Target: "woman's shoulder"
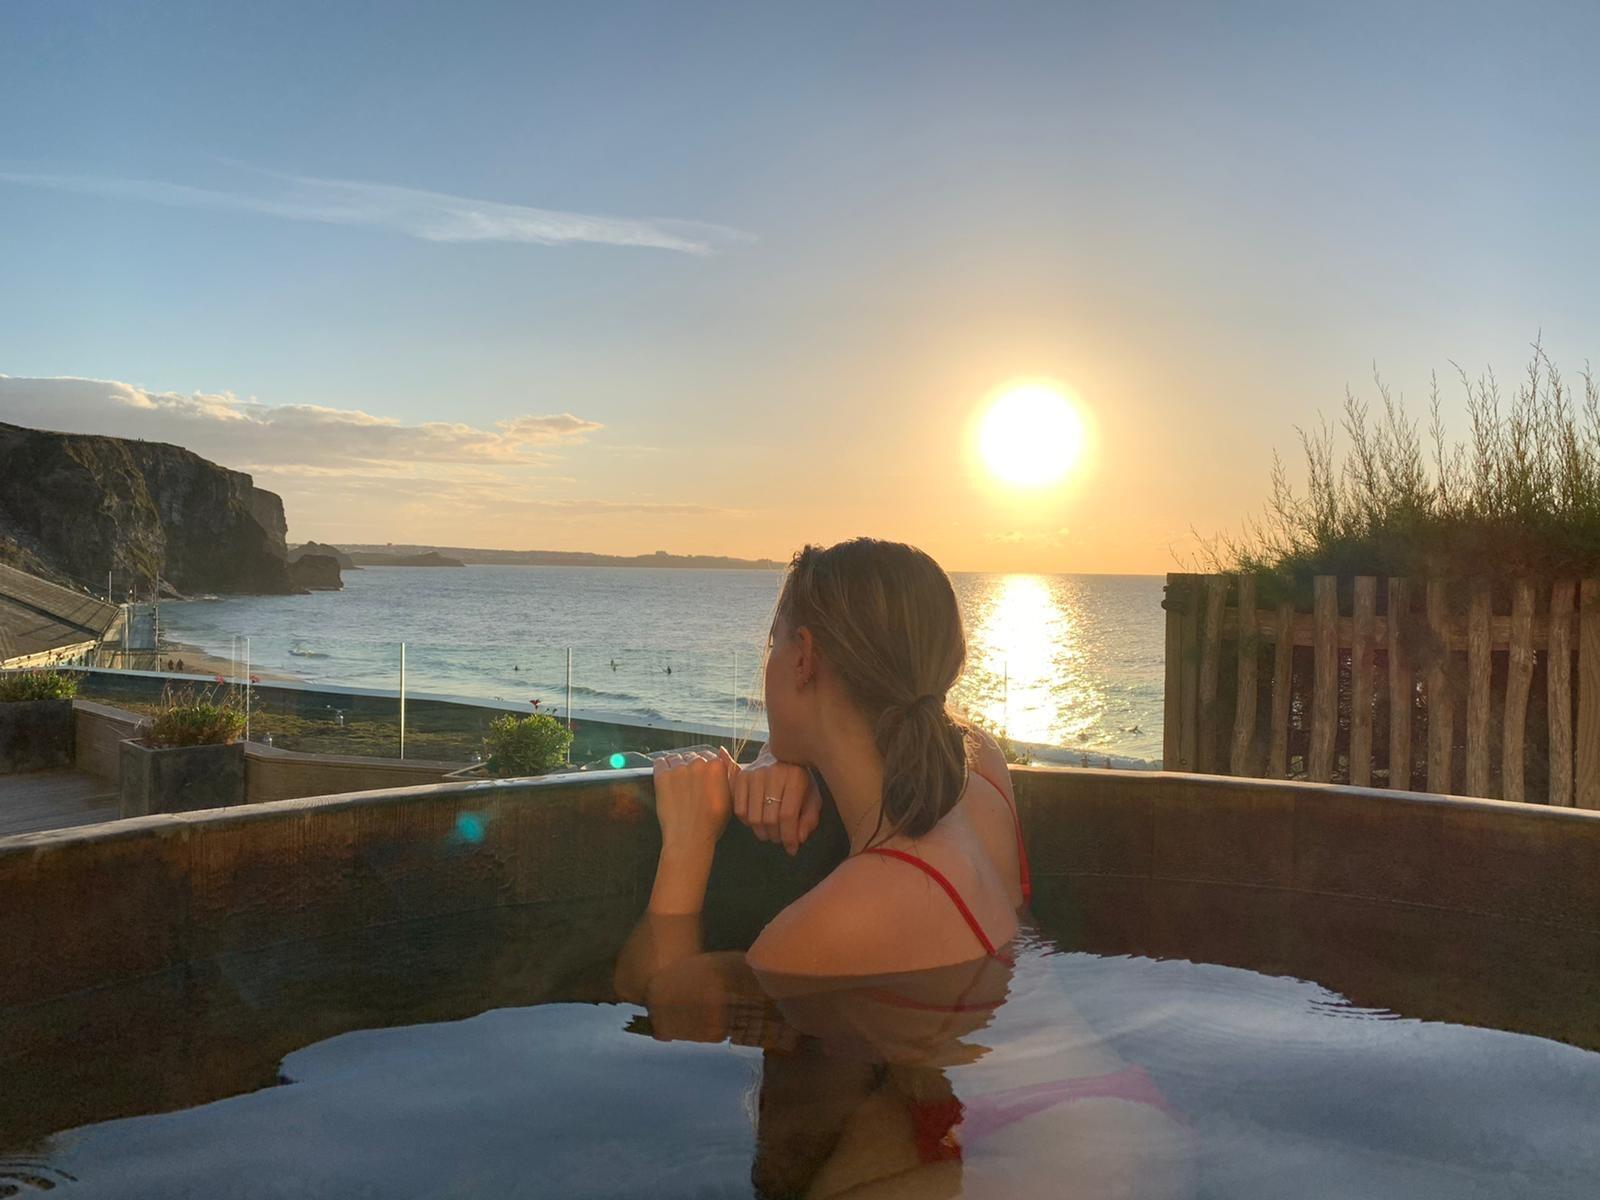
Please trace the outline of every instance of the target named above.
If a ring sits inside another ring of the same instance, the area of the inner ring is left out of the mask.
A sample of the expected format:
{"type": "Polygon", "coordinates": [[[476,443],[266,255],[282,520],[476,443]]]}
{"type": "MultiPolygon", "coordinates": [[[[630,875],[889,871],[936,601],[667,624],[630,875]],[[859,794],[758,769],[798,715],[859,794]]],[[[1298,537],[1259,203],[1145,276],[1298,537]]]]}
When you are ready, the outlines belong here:
{"type": "Polygon", "coordinates": [[[894,949],[898,882],[883,869],[893,865],[879,855],[854,855],[837,866],[828,877],[786,907],[766,926],[746,956],[756,970],[796,974],[842,975],[878,970],[887,955],[894,949]]]}
{"type": "MultiPolygon", "coordinates": [[[[751,965],[759,971],[825,975],[879,974],[888,971],[920,970],[966,961],[982,953],[965,918],[928,872],[889,855],[864,853],[846,860],[822,883],[779,913],[748,952],[751,965]]],[[[984,867],[948,844],[943,852],[930,854],[927,840],[912,855],[925,860],[966,899],[997,943],[1014,933],[1014,915],[1007,906],[984,902],[984,867]]]]}

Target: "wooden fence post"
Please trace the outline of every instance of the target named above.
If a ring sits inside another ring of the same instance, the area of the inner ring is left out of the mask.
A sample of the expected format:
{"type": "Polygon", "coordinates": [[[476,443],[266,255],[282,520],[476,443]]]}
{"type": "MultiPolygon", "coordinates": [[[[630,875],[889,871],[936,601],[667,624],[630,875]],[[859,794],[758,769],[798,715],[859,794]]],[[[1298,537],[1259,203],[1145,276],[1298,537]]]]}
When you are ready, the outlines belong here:
{"type": "Polygon", "coordinates": [[[1317,576],[1314,580],[1313,642],[1314,650],[1314,676],[1310,749],[1307,773],[1311,780],[1325,782],[1332,779],[1337,723],[1338,680],[1338,627],[1337,578],[1330,576],[1317,576]]]}
{"type": "Polygon", "coordinates": [[[1411,788],[1412,743],[1411,738],[1415,688],[1414,677],[1403,635],[1409,611],[1409,587],[1406,578],[1390,577],[1388,585],[1387,626],[1390,714],[1389,758],[1389,787],[1404,790],[1411,788]]]}
{"type": "Polygon", "coordinates": [[[1448,793],[1452,790],[1453,720],[1453,704],[1450,692],[1448,670],[1451,648],[1448,624],[1448,604],[1447,585],[1444,580],[1430,579],[1426,586],[1426,602],[1428,623],[1435,643],[1435,652],[1427,672],[1428,740],[1427,785],[1429,792],[1448,793]]]}
{"type": "Polygon", "coordinates": [[[1468,651],[1468,694],[1467,698],[1465,794],[1483,797],[1490,795],[1490,737],[1491,635],[1491,596],[1487,580],[1476,579],[1471,582],[1467,633],[1468,651]]]}
{"type": "Polygon", "coordinates": [[[1267,770],[1268,777],[1281,779],[1288,777],[1288,733],[1291,695],[1293,683],[1294,609],[1292,602],[1282,601],[1277,608],[1274,653],[1274,667],[1271,685],[1271,726],[1267,770]]]}
{"type": "Polygon", "coordinates": [[[1182,625],[1183,645],[1181,672],[1180,769],[1189,772],[1197,770],[1198,718],[1199,630],[1199,601],[1198,576],[1185,576],[1187,586],[1186,603],[1182,625]]]}
{"type": "Polygon", "coordinates": [[[1374,629],[1376,606],[1376,577],[1363,576],[1355,578],[1353,612],[1349,768],[1350,784],[1369,787],[1371,780],[1374,629]]]}
{"type": "Polygon", "coordinates": [[[1577,765],[1575,803],[1578,808],[1600,809],[1600,580],[1585,579],[1580,584],[1579,636],[1579,697],[1576,739],[1577,765]]]}
{"type": "Polygon", "coordinates": [[[1236,776],[1254,775],[1253,759],[1257,725],[1257,670],[1258,648],[1255,577],[1247,574],[1238,578],[1238,604],[1237,679],[1235,717],[1229,765],[1230,773],[1236,776]]]}
{"type": "Polygon", "coordinates": [[[1519,579],[1513,585],[1512,618],[1504,714],[1501,797],[1509,802],[1525,800],[1524,749],[1527,706],[1535,662],[1532,641],[1534,590],[1531,580],[1519,579]]]}
{"type": "Polygon", "coordinates": [[[1573,766],[1571,677],[1572,651],[1571,633],[1575,585],[1570,581],[1556,582],[1551,588],[1547,654],[1547,688],[1549,783],[1548,804],[1571,807],[1573,801],[1573,766]]]}
{"type": "Polygon", "coordinates": [[[1200,654],[1199,679],[1199,745],[1197,769],[1205,774],[1219,771],[1218,754],[1217,698],[1221,651],[1221,637],[1228,584],[1228,577],[1221,575],[1213,575],[1206,578],[1206,605],[1200,654]]]}

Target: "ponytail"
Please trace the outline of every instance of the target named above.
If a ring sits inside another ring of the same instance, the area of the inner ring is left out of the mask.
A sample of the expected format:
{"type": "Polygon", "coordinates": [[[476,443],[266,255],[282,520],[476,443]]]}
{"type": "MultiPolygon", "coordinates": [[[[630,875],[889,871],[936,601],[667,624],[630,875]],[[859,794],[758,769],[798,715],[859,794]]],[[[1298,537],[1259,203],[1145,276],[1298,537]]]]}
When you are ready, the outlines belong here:
{"type": "Polygon", "coordinates": [[[883,818],[889,829],[886,838],[902,833],[915,838],[925,835],[959,800],[967,784],[966,730],[950,714],[941,695],[927,693],[908,704],[886,708],[876,723],[875,741],[884,763],[883,818]]]}

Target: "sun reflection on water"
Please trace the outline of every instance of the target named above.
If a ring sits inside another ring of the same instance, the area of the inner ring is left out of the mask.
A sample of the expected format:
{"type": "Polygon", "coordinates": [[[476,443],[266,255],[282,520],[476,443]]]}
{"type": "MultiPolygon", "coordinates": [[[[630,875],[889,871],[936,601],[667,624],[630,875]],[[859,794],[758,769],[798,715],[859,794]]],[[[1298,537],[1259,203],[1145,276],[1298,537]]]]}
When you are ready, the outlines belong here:
{"type": "Polygon", "coordinates": [[[974,580],[980,590],[969,598],[968,667],[956,691],[956,703],[1014,740],[1070,746],[1079,742],[1097,721],[1106,703],[1101,687],[1085,674],[1083,638],[1084,613],[1069,579],[1031,575],[1006,575],[974,580]]]}

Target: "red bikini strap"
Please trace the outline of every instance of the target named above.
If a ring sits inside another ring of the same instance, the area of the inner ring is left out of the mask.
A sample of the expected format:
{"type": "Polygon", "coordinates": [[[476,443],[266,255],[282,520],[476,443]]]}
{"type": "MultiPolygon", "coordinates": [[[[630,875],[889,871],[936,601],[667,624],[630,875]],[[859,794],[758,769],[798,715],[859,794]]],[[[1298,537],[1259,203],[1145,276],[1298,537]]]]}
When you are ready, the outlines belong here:
{"type": "Polygon", "coordinates": [[[925,861],[901,850],[885,847],[872,847],[862,852],[868,854],[879,854],[898,859],[911,865],[922,871],[942,887],[979,940],[987,954],[993,956],[996,949],[956,889],[941,872],[925,861]]]}
{"type": "Polygon", "coordinates": [[[1007,804],[1013,818],[1017,846],[1020,889],[1025,904],[1031,901],[1032,894],[1031,883],[1031,875],[1020,822],[1020,816],[1014,803],[1004,788],[981,771],[975,772],[998,791],[1007,804]]]}

